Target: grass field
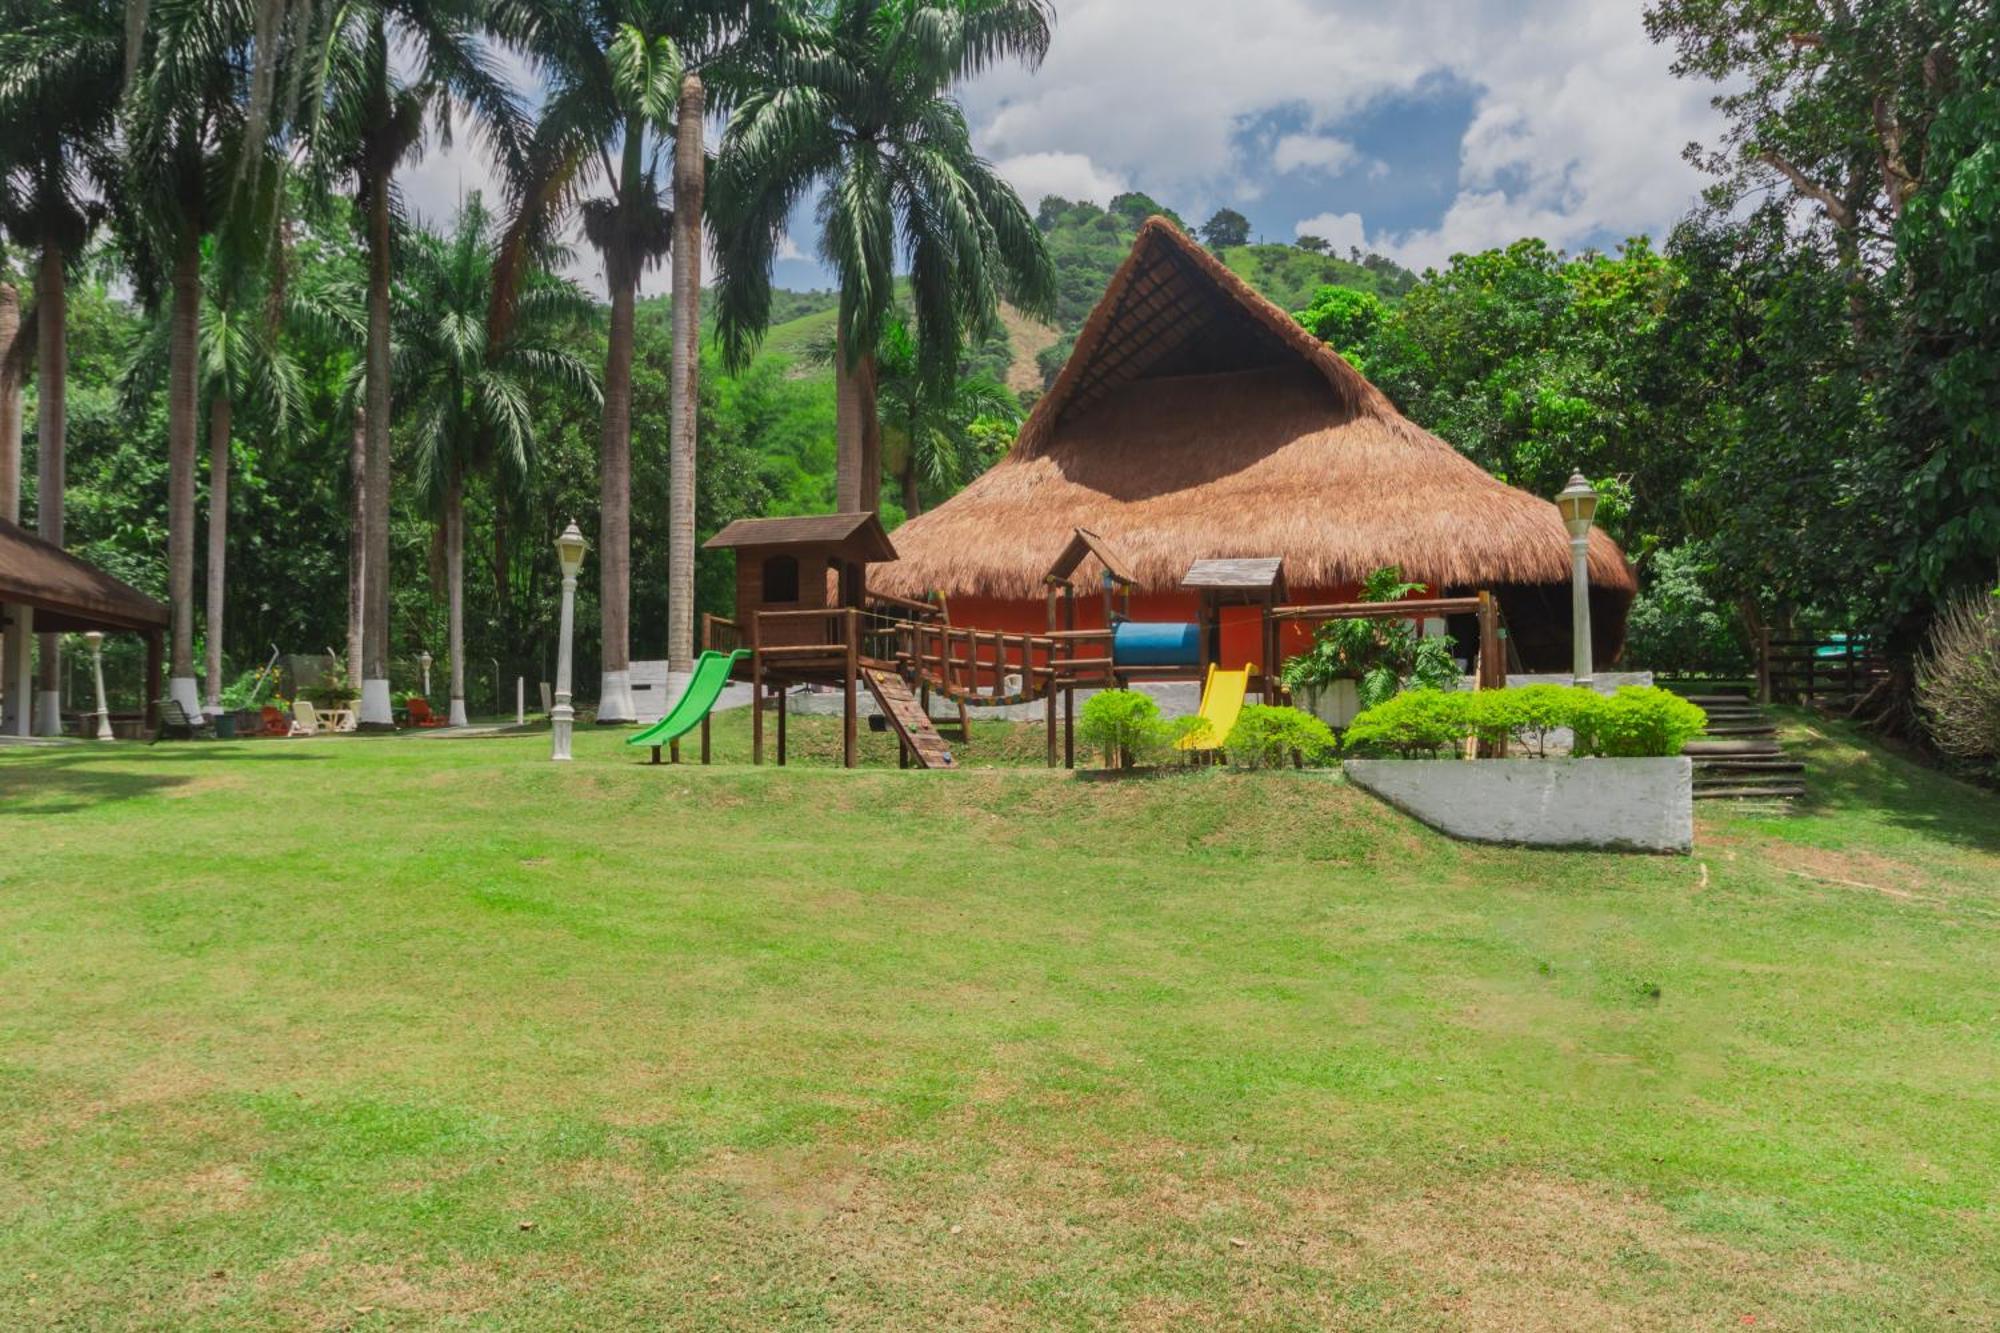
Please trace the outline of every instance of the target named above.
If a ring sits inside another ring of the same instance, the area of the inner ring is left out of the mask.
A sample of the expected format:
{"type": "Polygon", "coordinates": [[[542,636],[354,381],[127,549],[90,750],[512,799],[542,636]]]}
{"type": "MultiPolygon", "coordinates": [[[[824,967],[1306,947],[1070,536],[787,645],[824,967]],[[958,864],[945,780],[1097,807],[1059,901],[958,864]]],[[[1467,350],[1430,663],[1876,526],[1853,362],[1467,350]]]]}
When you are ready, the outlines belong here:
{"type": "MultiPolygon", "coordinates": [[[[832,726],[800,725],[798,767],[649,768],[593,730],[568,768],[545,763],[546,737],[353,739],[0,752],[0,1327],[308,1327],[1668,1327],[1991,1326],[2000,1319],[2000,803],[1816,724],[1798,732],[1815,796],[1789,820],[1705,810],[1694,859],[1536,853],[1451,845],[1326,775],[1206,773],[1104,784],[1014,766],[945,774],[831,770],[832,726]]],[[[973,758],[1033,759],[1040,737],[982,734],[973,758]]],[[[747,752],[740,714],[719,727],[720,758],[747,752]]]]}

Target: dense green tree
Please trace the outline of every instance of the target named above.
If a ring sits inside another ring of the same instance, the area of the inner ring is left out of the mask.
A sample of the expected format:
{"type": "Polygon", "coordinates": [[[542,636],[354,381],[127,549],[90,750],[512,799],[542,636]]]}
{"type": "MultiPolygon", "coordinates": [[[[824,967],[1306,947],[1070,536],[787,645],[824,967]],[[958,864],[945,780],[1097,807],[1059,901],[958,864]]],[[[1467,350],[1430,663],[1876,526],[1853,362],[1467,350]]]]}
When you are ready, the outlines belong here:
{"type": "Polygon", "coordinates": [[[778,59],[764,84],[743,98],[730,125],[713,184],[718,229],[718,331],[731,365],[741,366],[769,319],[771,266],[795,206],[818,188],[821,254],[840,279],[836,361],[840,414],[839,505],[846,510],[879,508],[881,480],[876,358],[896,300],[896,262],[905,259],[921,372],[937,382],[957,373],[968,338],[995,333],[1002,296],[1032,315],[1044,315],[1053,307],[1054,277],[1040,234],[1012,189],[973,150],[964,116],[950,93],[956,84],[1003,58],[1039,63],[1049,41],[1050,12],[1044,0],[829,0],[818,40],[807,53],[778,59]]]}
{"type": "Polygon", "coordinates": [[[353,435],[363,450],[364,516],[362,722],[370,726],[389,726],[389,574],[391,371],[391,291],[395,172],[424,147],[427,128],[449,143],[454,111],[467,112],[497,148],[504,165],[522,175],[524,129],[515,94],[500,71],[486,34],[484,0],[357,0],[333,9],[301,54],[297,115],[302,142],[322,186],[349,185],[360,207],[367,257],[364,427],[353,435]]]}
{"type": "Polygon", "coordinates": [[[1200,229],[1201,240],[1212,249],[1218,250],[1249,244],[1251,229],[1249,220],[1241,213],[1229,208],[1223,208],[1216,211],[1200,229]]]}
{"type": "Polygon", "coordinates": [[[499,256],[499,227],[476,192],[465,200],[447,235],[418,231],[406,241],[396,304],[396,371],[400,419],[407,423],[419,490],[437,515],[444,548],[447,588],[450,721],[459,726],[467,721],[465,655],[465,494],[469,480],[485,479],[498,497],[521,492],[530,482],[536,446],[530,384],[560,384],[577,397],[596,398],[598,388],[590,368],[566,346],[568,332],[593,314],[587,298],[570,284],[536,270],[524,277],[505,341],[489,344],[488,306],[499,256]]]}
{"type": "MultiPolygon", "coordinates": [[[[35,252],[37,531],[48,540],[63,545],[67,414],[67,284],[118,176],[112,132],[124,58],[122,9],[110,0],[85,0],[58,6],[27,0],[11,0],[0,8],[0,123],[8,127],[0,152],[0,224],[17,243],[35,252]]],[[[18,505],[20,442],[18,404],[19,364],[9,335],[0,380],[0,448],[9,458],[6,505],[18,505]]],[[[60,697],[59,636],[40,635],[39,730],[54,730],[60,697]]]]}

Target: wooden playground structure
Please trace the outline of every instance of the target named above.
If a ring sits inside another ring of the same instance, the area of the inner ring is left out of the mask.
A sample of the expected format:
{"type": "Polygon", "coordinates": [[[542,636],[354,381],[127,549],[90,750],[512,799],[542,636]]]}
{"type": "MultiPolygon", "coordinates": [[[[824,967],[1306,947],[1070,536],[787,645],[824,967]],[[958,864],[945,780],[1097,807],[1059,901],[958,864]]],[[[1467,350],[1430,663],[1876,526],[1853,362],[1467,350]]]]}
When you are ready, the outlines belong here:
{"type": "MultiPolygon", "coordinates": [[[[1389,603],[1286,604],[1282,562],[1276,558],[1196,560],[1181,586],[1199,593],[1200,618],[1190,623],[1134,621],[1127,614],[1134,582],[1113,549],[1100,537],[1080,527],[1045,576],[1047,626],[1039,633],[988,630],[952,624],[946,599],[912,600],[869,591],[867,564],[896,560],[894,549],[874,514],[737,520],[706,544],[737,552],[736,615],[702,617],[703,652],[744,654],[734,672],[751,686],[753,764],[765,762],[767,712],[775,701],[775,760],[787,762],[787,693],[800,686],[832,688],[842,696],[844,766],[856,766],[860,691],[867,690],[898,741],[901,767],[954,768],[958,759],[931,716],[934,695],[955,706],[962,745],[971,744],[971,709],[1041,704],[1047,766],[1075,767],[1075,693],[1167,681],[1202,682],[1221,661],[1223,608],[1255,607],[1260,627],[1261,658],[1250,666],[1247,687],[1267,703],[1289,702],[1277,670],[1287,631],[1308,634],[1320,623],[1337,619],[1477,618],[1478,646],[1472,670],[1478,689],[1505,686],[1507,671],[1505,636],[1497,601],[1490,593],[1389,603]],[[1101,596],[1105,628],[1078,628],[1079,600],[1101,596]]],[[[702,763],[710,760],[710,726],[706,714],[700,722],[702,763]]]]}

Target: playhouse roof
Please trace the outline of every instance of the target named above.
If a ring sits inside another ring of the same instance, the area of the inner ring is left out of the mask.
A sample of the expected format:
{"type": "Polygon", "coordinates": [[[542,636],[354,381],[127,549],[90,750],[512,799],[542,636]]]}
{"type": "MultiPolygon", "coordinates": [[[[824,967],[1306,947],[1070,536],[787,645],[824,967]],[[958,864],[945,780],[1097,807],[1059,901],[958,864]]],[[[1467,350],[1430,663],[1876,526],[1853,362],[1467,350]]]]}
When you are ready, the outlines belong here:
{"type": "Polygon", "coordinates": [[[871,562],[892,562],[899,558],[876,514],[865,512],[734,520],[705,543],[707,549],[758,548],[793,546],[826,546],[852,559],[871,562]]]}
{"type": "MultiPolygon", "coordinates": [[[[1050,562],[1083,526],[1119,553],[1143,587],[1170,590],[1196,559],[1278,556],[1294,588],[1331,588],[1355,583],[1386,564],[1439,589],[1568,582],[1569,539],[1553,503],[1501,483],[1446,443],[1410,422],[1356,370],[1167,220],[1149,219],[1082,330],[1067,364],[1002,461],[951,500],[897,528],[893,541],[902,559],[870,576],[883,591],[915,597],[935,588],[959,596],[1036,597],[1050,562]]],[[[1637,586],[1621,551],[1601,531],[1591,537],[1592,584],[1629,593],[1637,586]]]]}
{"type": "Polygon", "coordinates": [[[171,623],[168,608],[97,567],[14,524],[0,519],[0,603],[23,604],[36,608],[35,626],[38,631],[151,631],[165,629],[171,623]]]}

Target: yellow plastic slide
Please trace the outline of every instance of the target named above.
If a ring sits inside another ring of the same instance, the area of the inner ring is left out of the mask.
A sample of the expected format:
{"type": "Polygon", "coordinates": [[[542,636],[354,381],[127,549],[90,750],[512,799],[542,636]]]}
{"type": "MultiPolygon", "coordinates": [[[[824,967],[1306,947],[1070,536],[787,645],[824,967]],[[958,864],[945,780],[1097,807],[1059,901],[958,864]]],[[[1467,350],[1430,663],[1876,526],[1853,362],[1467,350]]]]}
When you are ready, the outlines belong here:
{"type": "Polygon", "coordinates": [[[1177,743],[1182,750],[1218,750],[1237,721],[1242,708],[1252,667],[1249,663],[1241,670],[1223,671],[1211,663],[1200,703],[1199,717],[1207,724],[1206,729],[1198,729],[1177,743]]]}

